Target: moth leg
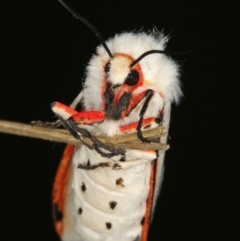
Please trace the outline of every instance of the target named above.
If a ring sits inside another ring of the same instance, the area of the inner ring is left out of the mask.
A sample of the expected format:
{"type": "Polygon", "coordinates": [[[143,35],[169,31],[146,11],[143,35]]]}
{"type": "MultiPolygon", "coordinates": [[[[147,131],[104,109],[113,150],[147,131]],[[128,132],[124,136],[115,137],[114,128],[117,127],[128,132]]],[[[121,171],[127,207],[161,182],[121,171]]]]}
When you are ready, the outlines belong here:
{"type": "Polygon", "coordinates": [[[119,155],[123,155],[125,154],[125,150],[120,149],[111,147],[105,144],[93,136],[92,136],[90,132],[89,132],[85,129],[80,127],[74,123],[75,125],[75,130],[80,133],[85,137],[90,139],[91,140],[93,144],[92,143],[92,148],[94,149],[103,157],[111,158],[111,157],[119,155]],[[103,149],[107,151],[107,152],[100,150],[103,149]]]}
{"type": "Polygon", "coordinates": [[[76,109],[77,106],[80,102],[83,96],[83,91],[81,91],[73,101],[70,105],[70,106],[72,109],[76,109]]]}
{"type": "MultiPolygon", "coordinates": [[[[141,125],[142,130],[144,130],[150,128],[152,129],[159,126],[160,122],[159,121],[160,118],[150,117],[152,118],[143,119],[142,126],[141,125]]],[[[138,125],[139,122],[135,122],[125,125],[119,127],[121,128],[119,128],[121,132],[128,132],[126,133],[136,131],[136,129],[138,125]]]]}
{"type": "Polygon", "coordinates": [[[117,155],[124,155],[125,151],[121,149],[119,149],[113,148],[103,143],[96,138],[92,136],[90,132],[85,129],[80,127],[79,124],[91,125],[92,124],[102,122],[105,118],[105,113],[100,111],[96,111],[78,112],[71,108],[58,102],[54,102],[52,105],[52,109],[53,111],[60,120],[62,124],[73,136],[75,138],[82,141],[85,145],[91,149],[95,149],[102,157],[105,157],[110,158],[117,155]],[[79,134],[79,133],[83,136],[91,140],[92,141],[92,145],[91,146],[85,142],[84,141],[79,134]],[[102,149],[106,150],[107,152],[103,151],[102,149]]]}
{"type": "Polygon", "coordinates": [[[55,122],[50,122],[38,120],[37,121],[33,121],[29,122],[33,125],[40,126],[40,127],[44,127],[57,128],[61,126],[61,124],[60,120],[54,121],[55,122]]]}
{"type": "Polygon", "coordinates": [[[93,149],[94,149],[103,157],[111,158],[111,157],[119,155],[124,155],[125,153],[125,151],[121,149],[117,149],[109,146],[103,143],[99,140],[91,135],[91,133],[85,129],[78,126],[78,122],[77,124],[71,117],[68,119],[67,120],[65,119],[61,116],[57,114],[56,115],[59,119],[64,127],[70,132],[72,136],[78,140],[81,140],[85,146],[86,145],[88,148],[93,149]],[[82,137],[81,139],[81,135],[90,140],[91,140],[92,144],[93,145],[88,144],[82,137]],[[100,150],[103,149],[107,151],[107,152],[100,150]]]}
{"type": "Polygon", "coordinates": [[[71,119],[70,118],[77,124],[90,125],[104,121],[106,116],[105,117],[105,113],[101,111],[83,111],[79,112],[75,110],[70,107],[58,102],[54,102],[51,104],[51,108],[53,112],[57,115],[62,117],[62,119],[67,120],[71,119]]]}
{"type": "Polygon", "coordinates": [[[139,115],[140,117],[137,128],[136,127],[138,138],[143,142],[145,142],[150,143],[151,141],[143,137],[141,129],[143,121],[144,115],[147,109],[149,103],[151,99],[154,94],[154,91],[150,89],[146,91],[146,99],[143,105],[139,115]]]}
{"type": "Polygon", "coordinates": [[[120,155],[124,155],[125,151],[122,149],[116,149],[104,144],[105,143],[100,142],[97,138],[93,138],[96,140],[93,140],[94,144],[93,145],[94,149],[103,157],[111,158],[111,157],[120,155]],[[109,152],[106,152],[102,151],[100,148],[104,149],[109,152]]]}
{"type": "MultiPolygon", "coordinates": [[[[67,119],[72,116],[76,115],[78,112],[75,110],[67,106],[57,102],[55,102],[51,104],[51,107],[54,113],[55,112],[54,109],[57,109],[58,115],[62,117],[63,119],[67,119]]],[[[59,127],[63,124],[62,121],[59,120],[59,117],[58,120],[54,122],[50,122],[36,121],[31,122],[31,123],[39,126],[52,127],[59,127]]]]}
{"type": "MultiPolygon", "coordinates": [[[[38,120],[36,121],[31,121],[31,124],[38,126],[47,127],[56,128],[60,127],[62,123],[61,122],[60,120],[57,120],[53,122],[50,122],[38,120]]],[[[83,96],[83,91],[81,91],[73,101],[70,105],[71,108],[74,109],[75,109],[80,102],[83,96]]]]}

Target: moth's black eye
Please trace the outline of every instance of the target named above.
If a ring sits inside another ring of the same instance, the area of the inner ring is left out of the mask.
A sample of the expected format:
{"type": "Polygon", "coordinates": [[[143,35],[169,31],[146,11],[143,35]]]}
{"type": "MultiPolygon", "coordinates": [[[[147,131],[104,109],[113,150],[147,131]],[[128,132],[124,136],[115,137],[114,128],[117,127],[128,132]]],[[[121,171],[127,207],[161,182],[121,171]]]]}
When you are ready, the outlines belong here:
{"type": "Polygon", "coordinates": [[[129,85],[130,86],[136,85],[138,83],[140,76],[139,78],[139,74],[138,71],[133,69],[133,71],[132,69],[128,75],[125,80],[125,84],[129,85]]]}
{"type": "Polygon", "coordinates": [[[111,64],[109,61],[106,65],[104,70],[106,74],[108,74],[110,70],[111,64]]]}

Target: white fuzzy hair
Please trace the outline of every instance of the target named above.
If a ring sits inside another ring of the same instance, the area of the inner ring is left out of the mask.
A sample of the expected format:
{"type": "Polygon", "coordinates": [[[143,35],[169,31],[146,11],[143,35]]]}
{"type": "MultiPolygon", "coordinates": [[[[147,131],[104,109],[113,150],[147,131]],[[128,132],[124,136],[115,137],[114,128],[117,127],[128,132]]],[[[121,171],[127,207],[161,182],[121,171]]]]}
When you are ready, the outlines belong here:
{"type": "MultiPolygon", "coordinates": [[[[180,83],[178,79],[179,75],[179,67],[172,59],[163,54],[152,54],[142,59],[139,63],[146,81],[143,85],[146,84],[144,87],[155,90],[154,91],[163,93],[163,96],[166,101],[174,101],[178,103],[181,96],[182,96],[182,92],[180,88],[180,83]]],[[[106,43],[112,54],[119,53],[127,54],[134,59],[136,59],[145,52],[151,50],[164,50],[167,42],[169,38],[160,33],[155,30],[150,34],[144,33],[145,32],[135,33],[124,33],[115,35],[113,38],[109,39],[106,43]]],[[[93,108],[99,111],[102,101],[102,97],[99,90],[102,88],[102,80],[104,77],[104,69],[105,65],[110,59],[110,58],[101,44],[97,49],[97,53],[91,59],[87,68],[87,76],[85,84],[86,89],[84,91],[85,108],[93,108]]]]}
{"type": "MultiPolygon", "coordinates": [[[[155,53],[147,56],[138,62],[142,72],[144,81],[143,84],[134,90],[134,94],[138,94],[147,90],[148,89],[152,89],[156,93],[151,100],[143,118],[156,117],[164,106],[164,103],[170,102],[174,102],[178,103],[182,93],[179,80],[179,68],[175,61],[164,54],[159,53],[155,53]]],[[[83,104],[86,110],[90,110],[103,111],[104,104],[103,91],[106,85],[105,78],[106,74],[104,71],[106,64],[110,61],[113,63],[117,61],[117,57],[110,58],[103,46],[102,45],[97,47],[97,52],[91,59],[87,67],[87,76],[84,84],[83,97],[83,104]]],[[[113,38],[109,39],[106,43],[113,56],[119,54],[130,56],[134,60],[147,51],[152,50],[164,50],[167,42],[168,38],[161,33],[154,30],[149,34],[144,32],[132,33],[124,33],[115,35],[113,38]]],[[[111,73],[110,80],[113,84],[123,84],[129,70],[129,66],[132,60],[121,55],[121,58],[115,65],[116,71],[111,73]]],[[[139,116],[136,112],[135,115],[132,115],[119,121],[115,124],[116,128],[113,128],[106,133],[103,133],[111,136],[115,134],[117,126],[130,123],[138,120],[139,116]]],[[[102,124],[104,130],[108,125],[113,124],[108,121],[108,123],[102,124]]],[[[112,68],[114,64],[111,64],[111,70],[112,68]]]]}

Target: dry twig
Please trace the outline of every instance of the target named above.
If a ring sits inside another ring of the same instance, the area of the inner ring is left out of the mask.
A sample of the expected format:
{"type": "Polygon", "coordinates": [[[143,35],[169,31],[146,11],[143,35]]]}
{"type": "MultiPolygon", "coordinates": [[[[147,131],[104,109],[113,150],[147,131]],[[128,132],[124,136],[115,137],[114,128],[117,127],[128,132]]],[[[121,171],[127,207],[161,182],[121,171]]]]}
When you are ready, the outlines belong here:
{"type": "MultiPolygon", "coordinates": [[[[45,127],[41,127],[29,124],[24,124],[15,122],[0,120],[0,132],[16,135],[28,137],[41,139],[50,141],[59,142],[76,145],[80,146],[81,142],[72,137],[69,132],[63,129],[45,127]]],[[[142,143],[138,138],[136,133],[132,133],[130,134],[125,134],[123,139],[123,135],[120,135],[109,138],[110,137],[97,137],[100,141],[106,144],[115,148],[128,149],[136,149],[141,150],[139,149],[154,150],[166,150],[170,147],[168,145],[159,143],[142,143]]],[[[163,127],[159,127],[151,130],[147,130],[142,133],[145,138],[157,138],[162,136],[166,136],[167,134],[163,127]]],[[[91,144],[88,139],[85,138],[84,141],[88,142],[91,144]]]]}

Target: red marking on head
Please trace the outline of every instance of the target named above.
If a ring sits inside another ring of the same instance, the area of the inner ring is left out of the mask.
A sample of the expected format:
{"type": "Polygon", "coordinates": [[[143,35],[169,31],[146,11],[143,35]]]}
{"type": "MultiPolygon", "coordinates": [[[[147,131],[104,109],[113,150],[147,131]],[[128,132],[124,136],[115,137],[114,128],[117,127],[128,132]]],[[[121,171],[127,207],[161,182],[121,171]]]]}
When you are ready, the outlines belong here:
{"type": "MultiPolygon", "coordinates": [[[[144,77],[141,68],[139,64],[136,64],[135,66],[131,68],[129,66],[129,72],[133,69],[137,70],[139,74],[139,80],[136,84],[136,85],[131,86],[124,83],[118,87],[117,87],[113,90],[114,94],[114,100],[113,105],[116,106],[117,106],[119,101],[125,92],[126,93],[133,93],[138,87],[142,86],[144,82],[144,77]]],[[[142,99],[143,95],[142,94],[138,94],[136,95],[132,95],[132,100],[128,108],[129,109],[124,110],[123,108],[122,112],[122,117],[124,117],[128,115],[128,114],[135,105],[142,99]]],[[[102,79],[103,83],[101,93],[102,99],[104,99],[104,92],[105,94],[107,84],[109,83],[108,77],[107,74],[103,80],[102,79]]],[[[130,55],[122,53],[114,53],[114,57],[121,56],[129,60],[130,63],[134,61],[134,60],[130,55]]],[[[103,103],[102,109],[104,110],[105,108],[106,103],[103,103]]],[[[105,68],[105,67],[107,63],[105,63],[103,68],[105,68]]]]}
{"type": "MultiPolygon", "coordinates": [[[[132,92],[139,87],[143,85],[144,81],[144,78],[140,65],[139,64],[135,65],[133,68],[129,68],[129,72],[134,69],[138,71],[139,75],[139,80],[136,85],[130,86],[124,83],[123,84],[121,88],[125,91],[132,92]]],[[[129,57],[133,62],[133,60],[129,55],[129,57]]],[[[125,55],[124,56],[125,58],[125,55]]]]}

